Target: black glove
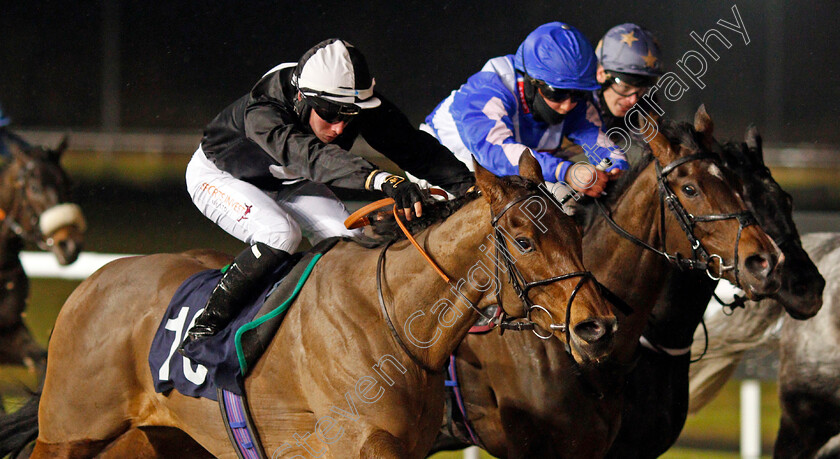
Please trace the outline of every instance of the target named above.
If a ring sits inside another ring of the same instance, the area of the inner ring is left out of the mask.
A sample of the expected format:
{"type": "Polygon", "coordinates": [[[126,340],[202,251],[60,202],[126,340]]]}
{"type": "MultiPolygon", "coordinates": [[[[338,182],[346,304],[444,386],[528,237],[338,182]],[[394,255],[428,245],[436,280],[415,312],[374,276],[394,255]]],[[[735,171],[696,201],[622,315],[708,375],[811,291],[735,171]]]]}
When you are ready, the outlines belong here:
{"type": "Polygon", "coordinates": [[[403,177],[395,175],[391,175],[386,178],[381,186],[381,190],[389,197],[393,198],[396,204],[398,209],[412,209],[415,202],[423,203],[423,195],[416,183],[410,181],[403,177]]]}

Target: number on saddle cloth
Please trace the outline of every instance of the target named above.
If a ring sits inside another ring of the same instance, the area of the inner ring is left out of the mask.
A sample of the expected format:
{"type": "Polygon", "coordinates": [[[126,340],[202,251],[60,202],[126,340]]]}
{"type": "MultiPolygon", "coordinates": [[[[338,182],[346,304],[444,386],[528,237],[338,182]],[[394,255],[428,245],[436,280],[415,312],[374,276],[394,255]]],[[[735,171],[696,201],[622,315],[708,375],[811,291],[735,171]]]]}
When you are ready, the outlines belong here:
{"type": "Polygon", "coordinates": [[[206,303],[210,294],[223,274],[220,270],[207,270],[195,274],[182,283],[173,297],[153,340],[149,355],[149,364],[157,392],[165,393],[174,388],[185,395],[217,400],[217,387],[240,395],[244,394],[244,377],[262,354],[271,338],[279,327],[286,310],[293,301],[315,263],[323,254],[337,242],[337,238],[323,241],[307,253],[296,254],[279,267],[256,300],[244,306],[238,316],[225,328],[217,334],[202,341],[201,346],[190,347],[189,358],[181,356],[176,350],[206,303]]]}

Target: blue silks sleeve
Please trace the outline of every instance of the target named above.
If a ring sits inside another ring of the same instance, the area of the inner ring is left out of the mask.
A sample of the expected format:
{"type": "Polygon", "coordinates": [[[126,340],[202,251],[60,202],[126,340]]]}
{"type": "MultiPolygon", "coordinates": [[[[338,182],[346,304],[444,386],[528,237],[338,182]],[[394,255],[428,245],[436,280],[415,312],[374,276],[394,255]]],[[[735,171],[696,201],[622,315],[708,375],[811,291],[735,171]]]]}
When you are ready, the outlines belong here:
{"type": "MultiPolygon", "coordinates": [[[[489,72],[479,72],[471,77],[465,85],[456,93],[450,110],[461,140],[482,166],[499,176],[518,174],[518,163],[520,155],[528,147],[516,140],[512,118],[517,113],[518,107],[516,97],[504,85],[496,74],[489,72]]],[[[551,182],[557,182],[556,173],[560,164],[568,161],[531,149],[542,168],[544,179],[551,182]]]]}
{"type": "Polygon", "coordinates": [[[607,172],[617,169],[625,170],[629,168],[624,152],[607,137],[601,130],[600,115],[597,109],[590,101],[580,103],[567,115],[564,128],[565,134],[569,139],[582,147],[590,163],[597,165],[605,158],[610,158],[612,166],[608,168],[607,172]]]}

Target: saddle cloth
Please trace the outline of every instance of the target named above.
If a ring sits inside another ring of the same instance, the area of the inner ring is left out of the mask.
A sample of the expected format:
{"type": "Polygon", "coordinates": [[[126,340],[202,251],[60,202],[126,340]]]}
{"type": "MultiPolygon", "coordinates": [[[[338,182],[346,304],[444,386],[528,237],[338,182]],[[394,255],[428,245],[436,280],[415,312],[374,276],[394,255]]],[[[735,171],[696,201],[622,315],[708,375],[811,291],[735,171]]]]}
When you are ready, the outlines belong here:
{"type": "MultiPolygon", "coordinates": [[[[233,338],[240,327],[253,320],[264,303],[269,290],[273,288],[275,282],[269,282],[254,299],[242,307],[239,315],[226,327],[217,334],[190,347],[189,359],[175,352],[199,313],[203,308],[222,275],[221,270],[206,270],[194,274],[181,284],[172,299],[157,330],[150,349],[149,360],[156,391],[163,393],[175,388],[184,395],[207,398],[217,400],[216,385],[239,394],[239,365],[233,338]]],[[[276,280],[288,271],[292,263],[286,263],[270,278],[276,280]]]]}
{"type": "Polygon", "coordinates": [[[190,345],[185,349],[187,357],[175,352],[198,314],[203,308],[222,275],[220,270],[207,270],[196,273],[183,282],[173,297],[154,336],[148,359],[156,392],[165,393],[174,388],[184,395],[218,400],[216,387],[244,396],[243,382],[249,371],[263,353],[279,326],[289,305],[294,299],[317,260],[339,240],[335,238],[323,241],[308,252],[294,255],[277,269],[255,300],[243,306],[238,316],[226,327],[215,335],[190,345]]]}

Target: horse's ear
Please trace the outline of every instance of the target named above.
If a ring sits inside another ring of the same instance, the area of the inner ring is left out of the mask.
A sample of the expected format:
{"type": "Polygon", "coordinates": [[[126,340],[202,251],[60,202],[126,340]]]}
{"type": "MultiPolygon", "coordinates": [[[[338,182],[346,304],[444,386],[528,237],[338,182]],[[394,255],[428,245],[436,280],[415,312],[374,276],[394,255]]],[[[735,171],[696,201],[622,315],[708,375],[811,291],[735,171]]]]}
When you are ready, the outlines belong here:
{"type": "Polygon", "coordinates": [[[762,140],[757,128],[753,123],[747,129],[745,136],[745,142],[747,146],[747,150],[754,160],[764,165],[763,155],[762,140]]]}
{"type": "Polygon", "coordinates": [[[714,129],[714,123],[705,108],[705,104],[701,104],[695,114],[694,123],[694,129],[700,134],[704,144],[707,148],[711,148],[714,143],[713,133],[714,129]]]}
{"type": "Polygon", "coordinates": [[[529,148],[525,148],[520,156],[519,163],[519,175],[524,178],[539,184],[544,182],[541,166],[529,148]]]}
{"type": "Polygon", "coordinates": [[[473,156],[473,162],[476,179],[476,184],[481,191],[483,196],[487,199],[489,203],[498,202],[502,200],[502,189],[500,179],[495,175],[480,165],[473,156]]]}
{"type": "Polygon", "coordinates": [[[51,160],[55,162],[59,162],[62,154],[65,152],[68,146],[68,136],[65,134],[62,138],[58,146],[54,149],[49,150],[49,155],[51,160]]]}
{"type": "Polygon", "coordinates": [[[672,146],[670,142],[660,130],[658,126],[661,126],[660,118],[657,116],[650,118],[655,122],[656,132],[654,136],[648,141],[653,156],[659,160],[660,164],[666,164],[670,162],[674,159],[674,154],[672,146]]]}

